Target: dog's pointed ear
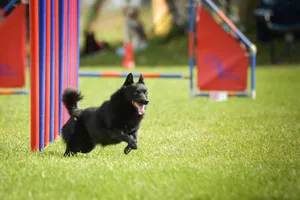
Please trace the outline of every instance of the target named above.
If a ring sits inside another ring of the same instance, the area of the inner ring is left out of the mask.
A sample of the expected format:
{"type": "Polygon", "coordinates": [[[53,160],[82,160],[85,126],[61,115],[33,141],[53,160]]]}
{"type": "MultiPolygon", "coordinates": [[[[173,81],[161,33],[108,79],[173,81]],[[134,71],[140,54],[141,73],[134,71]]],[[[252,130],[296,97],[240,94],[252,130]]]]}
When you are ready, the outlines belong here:
{"type": "Polygon", "coordinates": [[[142,74],[141,73],[139,79],[138,83],[144,84],[144,78],[142,74]]]}
{"type": "Polygon", "coordinates": [[[134,83],[133,78],[132,72],[131,74],[130,72],[127,76],[127,77],[123,85],[123,86],[127,86],[133,83],[134,83]]]}

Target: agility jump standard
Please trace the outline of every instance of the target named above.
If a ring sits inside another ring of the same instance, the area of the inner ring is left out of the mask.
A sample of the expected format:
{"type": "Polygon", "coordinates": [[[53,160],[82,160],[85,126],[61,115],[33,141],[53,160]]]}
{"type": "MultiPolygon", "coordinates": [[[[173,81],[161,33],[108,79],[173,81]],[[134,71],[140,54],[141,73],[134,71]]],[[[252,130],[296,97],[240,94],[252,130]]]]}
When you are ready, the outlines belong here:
{"type": "Polygon", "coordinates": [[[60,95],[66,87],[78,87],[79,50],[79,18],[80,4],[79,0],[30,0],[30,45],[31,55],[30,59],[31,67],[30,71],[31,81],[30,89],[31,93],[31,151],[42,150],[50,143],[54,141],[59,134],[59,130],[63,123],[67,121],[67,111],[63,108],[60,95]]]}
{"type": "MultiPolygon", "coordinates": [[[[4,95],[11,94],[26,94],[29,92],[22,90],[12,90],[9,88],[21,88],[25,86],[25,82],[26,76],[25,77],[26,54],[26,34],[25,5],[19,4],[16,8],[11,11],[7,16],[0,21],[0,43],[2,48],[0,50],[0,88],[5,88],[5,91],[0,90],[0,94],[4,95]]],[[[0,12],[0,19],[13,8],[17,0],[11,0],[0,12]]]]}
{"type": "Polygon", "coordinates": [[[189,31],[189,57],[190,79],[190,97],[201,96],[209,96],[210,91],[227,91],[229,96],[248,97],[255,99],[256,95],[255,84],[255,78],[256,56],[257,48],[225,15],[211,0],[197,0],[199,1],[190,0],[189,3],[190,18],[189,31]],[[227,24],[231,30],[231,33],[226,32],[213,18],[206,9],[209,7],[211,11],[216,13],[221,20],[227,24]],[[251,86],[249,90],[247,90],[247,83],[249,63],[250,63],[251,75],[251,86]],[[194,85],[194,74],[195,62],[196,60],[197,72],[197,89],[194,85]],[[197,53],[193,52],[195,47],[197,49],[197,53]],[[243,45],[237,40],[239,39],[243,45]],[[209,91],[204,93],[201,91],[209,91]]]}

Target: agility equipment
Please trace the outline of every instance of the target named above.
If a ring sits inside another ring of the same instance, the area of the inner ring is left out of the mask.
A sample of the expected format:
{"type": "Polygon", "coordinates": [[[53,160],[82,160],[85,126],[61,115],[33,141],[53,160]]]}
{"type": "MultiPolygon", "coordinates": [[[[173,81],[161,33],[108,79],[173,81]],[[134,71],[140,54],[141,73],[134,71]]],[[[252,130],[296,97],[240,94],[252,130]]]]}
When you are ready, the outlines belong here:
{"type": "Polygon", "coordinates": [[[0,11],[0,18],[4,16],[7,12],[9,12],[10,9],[13,8],[13,7],[17,1],[18,0],[13,0],[9,1],[9,3],[1,10],[0,11]]]}
{"type": "Polygon", "coordinates": [[[124,50],[124,57],[122,63],[123,68],[128,69],[133,69],[135,67],[134,54],[133,47],[131,41],[127,41],[126,43],[125,41],[124,50]]]}
{"type": "Polygon", "coordinates": [[[29,91],[23,90],[25,91],[21,90],[1,90],[0,93],[0,95],[28,95],[29,93],[29,91]]]}
{"type": "Polygon", "coordinates": [[[218,91],[223,92],[227,92],[229,96],[248,97],[255,99],[256,95],[255,86],[255,77],[256,55],[257,50],[256,47],[225,15],[211,0],[204,0],[198,1],[190,0],[189,3],[190,18],[189,31],[189,57],[190,79],[190,94],[191,98],[198,96],[209,96],[210,92],[218,91]],[[212,16],[209,12],[214,12],[231,29],[228,33],[212,16]],[[250,62],[251,76],[251,84],[250,89],[247,90],[247,81],[249,64],[250,62]],[[197,87],[194,86],[194,77],[195,63],[197,70],[197,87]]]}
{"type": "MultiPolygon", "coordinates": [[[[1,44],[0,53],[0,88],[3,88],[4,90],[1,89],[0,94],[28,94],[28,91],[24,90],[12,90],[12,88],[21,88],[25,86],[26,52],[26,34],[25,7],[24,5],[20,5],[9,14],[0,24],[0,46],[1,44]]],[[[7,4],[1,13],[2,16],[9,10],[13,7],[15,1],[10,1],[8,5],[7,4]]]]}
{"type": "MultiPolygon", "coordinates": [[[[128,74],[128,73],[110,72],[79,72],[79,76],[82,77],[100,77],[113,78],[111,77],[118,78],[126,78],[128,74]]],[[[188,79],[189,77],[182,74],[172,74],[148,73],[132,73],[133,77],[137,78],[141,76],[139,75],[142,74],[144,78],[163,78],[180,79],[188,79]]]]}
{"type": "Polygon", "coordinates": [[[30,53],[30,60],[31,66],[30,71],[31,83],[30,87],[31,97],[31,151],[42,151],[49,143],[54,141],[59,134],[59,130],[63,123],[65,123],[67,118],[67,113],[61,102],[61,94],[66,87],[78,87],[79,50],[79,16],[80,4],[79,0],[31,0],[30,3],[30,53]]]}

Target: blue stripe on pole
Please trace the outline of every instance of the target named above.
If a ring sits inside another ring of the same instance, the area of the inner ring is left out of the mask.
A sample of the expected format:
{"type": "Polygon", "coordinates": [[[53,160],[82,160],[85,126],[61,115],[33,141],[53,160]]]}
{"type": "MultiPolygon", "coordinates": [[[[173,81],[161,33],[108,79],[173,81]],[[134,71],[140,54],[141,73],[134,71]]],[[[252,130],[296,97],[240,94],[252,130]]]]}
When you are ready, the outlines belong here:
{"type": "Polygon", "coordinates": [[[219,12],[219,8],[210,0],[204,0],[217,14],[219,12]]]}
{"type": "MultiPolygon", "coordinates": [[[[230,97],[248,97],[249,96],[248,93],[232,93],[234,94],[229,94],[230,97]]],[[[202,97],[209,97],[209,93],[196,93],[195,96],[202,97]]]]}
{"type": "Polygon", "coordinates": [[[190,91],[192,92],[194,88],[194,82],[193,84],[194,79],[193,81],[194,77],[194,58],[192,57],[193,58],[189,58],[190,73],[190,78],[189,76],[190,80],[190,91]]]}
{"type": "Polygon", "coordinates": [[[250,40],[238,29],[237,28],[236,33],[240,39],[244,42],[247,47],[251,47],[252,44],[250,40]]]}
{"type": "Polygon", "coordinates": [[[50,20],[51,20],[50,29],[50,71],[51,69],[50,74],[50,138],[49,136],[50,142],[53,142],[54,140],[54,129],[55,131],[54,122],[54,115],[55,107],[54,109],[55,95],[55,52],[54,53],[55,46],[54,35],[55,27],[54,23],[55,19],[54,10],[54,0],[51,1],[50,20]]]}
{"type": "Polygon", "coordinates": [[[256,68],[255,70],[256,66],[256,55],[253,53],[251,53],[250,58],[251,74],[251,90],[255,90],[256,87],[255,82],[255,72],[256,68]]]}
{"type": "Polygon", "coordinates": [[[79,72],[79,76],[95,77],[97,77],[101,76],[101,73],[89,72],[79,72]]]}
{"type": "Polygon", "coordinates": [[[185,76],[181,74],[160,74],[160,78],[177,78],[178,79],[185,78],[185,76]]]}
{"type": "Polygon", "coordinates": [[[189,27],[189,31],[192,32],[193,32],[194,28],[194,0],[190,0],[189,11],[189,15],[190,13],[189,18],[190,18],[189,21],[190,19],[189,27]]]}
{"type": "MultiPolygon", "coordinates": [[[[194,26],[195,22],[194,17],[195,17],[194,10],[194,0],[190,0],[190,4],[189,11],[190,15],[189,16],[190,19],[188,20],[190,21],[189,24],[189,32],[192,33],[194,33],[194,26]]],[[[190,77],[189,76],[190,80],[190,91],[192,94],[193,88],[194,90],[193,78],[194,62],[194,54],[192,58],[191,56],[189,59],[190,77]]],[[[193,47],[188,47],[191,48],[195,48],[193,47]]],[[[194,38],[191,39],[194,40],[194,38]]],[[[192,34],[188,34],[190,35],[192,34]]]]}
{"type": "Polygon", "coordinates": [[[29,91],[24,91],[20,90],[22,91],[13,91],[13,94],[20,95],[26,95],[30,93],[29,91]]]}
{"type": "MultiPolygon", "coordinates": [[[[64,61],[65,63],[64,54],[64,13],[64,2],[65,1],[61,0],[59,2],[59,96],[61,97],[63,90],[64,82],[63,84],[64,78],[64,61]]],[[[63,106],[60,98],[59,102],[59,130],[62,126],[62,120],[63,106]]]]}
{"type": "MultiPolygon", "coordinates": [[[[120,77],[125,78],[128,76],[128,73],[120,73],[120,77]]],[[[139,75],[135,73],[132,73],[133,77],[139,77],[139,75]]]]}
{"type": "Polygon", "coordinates": [[[196,93],[195,96],[204,97],[209,97],[209,94],[207,93],[196,93]]]}
{"type": "Polygon", "coordinates": [[[44,140],[45,112],[44,114],[45,108],[45,68],[46,62],[45,58],[46,42],[46,1],[44,0],[39,0],[39,59],[40,57],[39,64],[39,86],[40,84],[39,91],[39,113],[39,120],[40,118],[39,125],[39,150],[41,151],[44,147],[44,140]]]}
{"type": "Polygon", "coordinates": [[[2,9],[6,12],[8,12],[14,5],[17,1],[18,0],[12,0],[2,9]]]}
{"type": "Polygon", "coordinates": [[[232,96],[239,97],[248,97],[249,96],[248,93],[236,93],[232,96]]]}

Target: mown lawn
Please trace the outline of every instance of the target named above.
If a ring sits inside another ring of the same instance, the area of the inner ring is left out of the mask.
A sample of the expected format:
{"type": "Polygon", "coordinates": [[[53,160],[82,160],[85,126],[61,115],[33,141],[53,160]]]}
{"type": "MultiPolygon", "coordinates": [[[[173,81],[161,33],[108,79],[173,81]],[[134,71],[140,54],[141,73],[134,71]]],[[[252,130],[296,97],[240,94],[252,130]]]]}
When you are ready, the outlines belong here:
{"type": "MultiPolygon", "coordinates": [[[[125,143],[104,148],[98,146],[91,154],[68,158],[62,157],[64,145],[61,139],[51,144],[42,152],[30,152],[29,146],[30,122],[29,96],[0,96],[0,199],[102,199],[231,199],[299,199],[300,195],[300,78],[300,68],[295,66],[267,67],[257,68],[257,100],[245,98],[233,98],[225,102],[213,102],[206,98],[189,99],[188,80],[173,80],[145,79],[149,92],[150,103],[139,134],[139,149],[127,155],[123,154],[125,143]]],[[[80,78],[80,88],[86,98],[80,103],[80,107],[99,105],[104,100],[123,83],[124,79],[80,78]]],[[[178,72],[188,74],[187,67],[162,67],[144,67],[139,71],[178,72]]],[[[85,68],[81,70],[118,71],[118,67],[113,66],[105,68],[85,68]]]]}

